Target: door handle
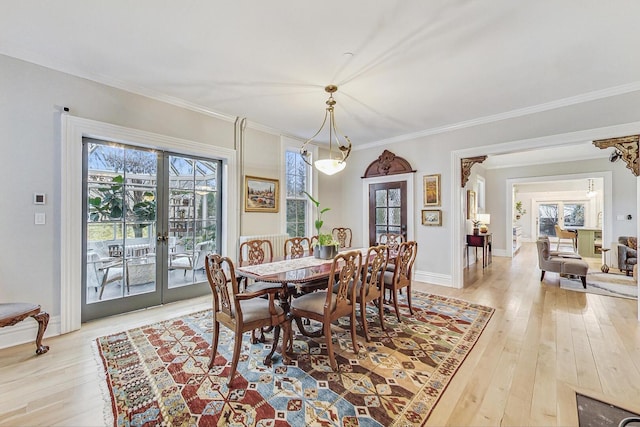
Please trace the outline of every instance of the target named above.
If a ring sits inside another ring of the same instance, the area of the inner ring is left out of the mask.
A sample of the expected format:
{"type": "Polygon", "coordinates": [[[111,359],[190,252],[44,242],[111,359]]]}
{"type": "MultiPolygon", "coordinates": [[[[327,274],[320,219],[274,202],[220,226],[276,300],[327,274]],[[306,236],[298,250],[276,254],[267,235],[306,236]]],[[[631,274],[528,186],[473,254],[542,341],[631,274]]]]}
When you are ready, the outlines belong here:
{"type": "Polygon", "coordinates": [[[168,234],[165,232],[164,234],[158,233],[157,236],[157,241],[160,242],[167,242],[168,240],[168,234]]]}

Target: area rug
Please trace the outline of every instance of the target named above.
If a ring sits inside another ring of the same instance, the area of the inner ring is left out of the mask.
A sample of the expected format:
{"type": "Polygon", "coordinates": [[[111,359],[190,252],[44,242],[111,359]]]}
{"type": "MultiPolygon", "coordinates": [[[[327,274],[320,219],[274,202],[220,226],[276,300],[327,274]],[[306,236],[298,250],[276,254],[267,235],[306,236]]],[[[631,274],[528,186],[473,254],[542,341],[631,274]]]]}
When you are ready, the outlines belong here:
{"type": "Polygon", "coordinates": [[[638,295],[638,286],[635,278],[619,274],[596,272],[589,272],[587,275],[587,289],[584,288],[580,279],[563,277],[560,278],[560,288],[568,290],[591,293],[602,295],[626,298],[633,299],[637,299],[638,295]]]}
{"type": "Polygon", "coordinates": [[[312,339],[302,336],[294,326],[294,345],[291,364],[285,366],[278,352],[271,367],[265,367],[263,360],[273,341],[269,333],[265,344],[250,344],[250,333],[245,333],[238,370],[231,388],[227,379],[232,353],[232,332],[222,325],[216,366],[208,371],[212,324],[211,311],[204,311],[95,339],[110,398],[107,413],[113,426],[189,425],[194,426],[235,425],[264,426],[402,426],[423,424],[453,376],[478,339],[493,313],[494,309],[451,298],[415,292],[412,299],[414,315],[410,315],[406,303],[402,303],[402,323],[398,322],[394,312],[385,315],[385,332],[380,329],[376,308],[371,307],[368,317],[372,342],[365,341],[360,325],[358,329],[360,350],[356,356],[352,350],[347,318],[333,325],[334,347],[339,368],[336,373],[331,370],[323,338],[312,339]]]}

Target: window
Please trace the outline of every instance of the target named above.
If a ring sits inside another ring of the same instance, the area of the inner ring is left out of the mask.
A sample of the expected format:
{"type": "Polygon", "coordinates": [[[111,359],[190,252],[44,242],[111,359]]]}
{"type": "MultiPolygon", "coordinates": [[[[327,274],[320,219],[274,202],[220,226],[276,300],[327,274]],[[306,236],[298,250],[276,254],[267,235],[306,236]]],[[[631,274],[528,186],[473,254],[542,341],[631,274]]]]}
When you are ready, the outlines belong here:
{"type": "Polygon", "coordinates": [[[308,166],[302,159],[300,155],[297,151],[285,151],[285,158],[286,214],[286,231],[290,237],[303,236],[308,236],[307,231],[307,224],[309,201],[303,191],[309,192],[309,170],[308,166]]]}

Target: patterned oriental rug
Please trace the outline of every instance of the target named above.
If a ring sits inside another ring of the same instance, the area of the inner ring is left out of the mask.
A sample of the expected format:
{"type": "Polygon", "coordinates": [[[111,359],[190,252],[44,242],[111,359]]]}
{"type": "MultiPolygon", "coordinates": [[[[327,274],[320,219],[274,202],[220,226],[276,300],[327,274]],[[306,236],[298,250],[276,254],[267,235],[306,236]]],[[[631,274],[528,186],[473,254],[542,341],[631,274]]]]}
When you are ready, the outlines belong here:
{"type": "Polygon", "coordinates": [[[493,313],[493,309],[460,300],[413,291],[414,316],[409,315],[408,309],[403,302],[403,322],[398,324],[395,314],[385,314],[386,331],[382,332],[373,306],[368,314],[372,341],[367,343],[358,327],[361,349],[357,355],[352,352],[347,318],[341,323],[334,324],[334,340],[339,373],[331,370],[323,338],[312,339],[302,336],[294,326],[295,339],[291,365],[284,365],[277,351],[271,368],[262,363],[273,342],[269,333],[265,344],[250,345],[250,334],[246,332],[233,389],[229,388],[227,377],[230,367],[233,340],[231,331],[222,325],[218,356],[213,370],[207,371],[212,329],[211,311],[204,311],[111,335],[98,338],[96,343],[110,399],[105,408],[108,424],[116,426],[154,426],[158,425],[187,426],[243,425],[256,426],[390,426],[423,425],[453,376],[478,339],[493,313]]]}

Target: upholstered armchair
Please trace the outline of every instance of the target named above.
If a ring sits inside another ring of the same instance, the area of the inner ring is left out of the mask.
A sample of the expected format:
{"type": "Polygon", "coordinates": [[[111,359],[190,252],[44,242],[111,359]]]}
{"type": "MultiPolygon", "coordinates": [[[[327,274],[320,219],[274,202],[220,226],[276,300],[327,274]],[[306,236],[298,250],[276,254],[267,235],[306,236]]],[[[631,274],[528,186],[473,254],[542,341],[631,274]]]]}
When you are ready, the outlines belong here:
{"type": "Polygon", "coordinates": [[[630,275],[634,267],[637,263],[637,237],[621,236],[618,239],[617,251],[618,249],[618,268],[622,271],[626,272],[627,275],[630,275]]]}

